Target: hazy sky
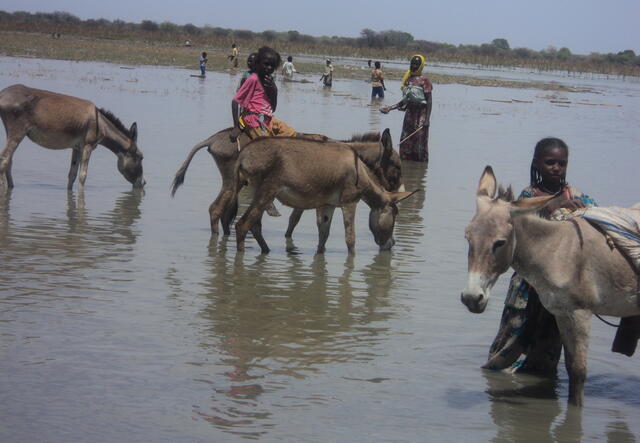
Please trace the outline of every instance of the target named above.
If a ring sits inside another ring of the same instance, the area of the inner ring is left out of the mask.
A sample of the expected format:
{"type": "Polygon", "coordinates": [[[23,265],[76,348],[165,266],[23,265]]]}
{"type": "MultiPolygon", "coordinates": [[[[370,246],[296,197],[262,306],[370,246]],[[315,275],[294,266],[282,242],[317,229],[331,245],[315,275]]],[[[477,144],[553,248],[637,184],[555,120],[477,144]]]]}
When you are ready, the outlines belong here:
{"type": "Polygon", "coordinates": [[[312,1],[304,0],[181,0],[168,2],[160,0],[0,0],[0,10],[39,12],[67,11],[83,19],[93,18],[120,19],[130,22],[139,22],[146,19],[158,22],[169,21],[178,24],[208,25],[236,29],[289,31],[294,30],[315,36],[330,35],[356,37],[364,27],[379,31],[394,29],[409,32],[417,39],[456,44],[474,44],[489,43],[495,38],[506,38],[512,48],[523,47],[539,50],[552,46],[558,48],[567,47],[575,54],[618,52],[629,48],[640,54],[640,0],[442,0],[438,1],[418,0],[393,1],[327,0],[312,1]]]}

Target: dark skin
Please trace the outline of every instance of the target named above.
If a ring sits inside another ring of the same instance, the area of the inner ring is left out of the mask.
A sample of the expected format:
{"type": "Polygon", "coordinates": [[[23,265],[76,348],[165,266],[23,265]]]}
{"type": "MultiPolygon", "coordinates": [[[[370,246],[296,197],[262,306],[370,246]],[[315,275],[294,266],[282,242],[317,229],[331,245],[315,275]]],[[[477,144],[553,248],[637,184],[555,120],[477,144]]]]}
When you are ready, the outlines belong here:
{"type": "MultiPolygon", "coordinates": [[[[421,63],[421,59],[418,57],[413,57],[410,62],[410,69],[413,73],[414,72],[420,67],[421,63]]],[[[380,108],[380,112],[386,114],[390,111],[398,108],[402,105],[402,101],[392,106],[387,106],[380,108]]]]}
{"type": "MultiPolygon", "coordinates": [[[[273,53],[268,53],[261,59],[257,59],[254,64],[255,71],[261,80],[270,78],[277,68],[278,62],[277,57],[273,53]]],[[[239,124],[238,109],[239,105],[236,101],[232,100],[232,114],[234,126],[229,135],[231,142],[236,142],[238,137],[242,131],[239,124]]]]}
{"type": "MultiPolygon", "coordinates": [[[[547,194],[552,195],[562,190],[564,180],[566,176],[568,161],[568,151],[558,146],[545,149],[535,160],[535,165],[540,174],[542,181],[540,189],[547,194]]],[[[558,198],[549,203],[545,208],[545,212],[550,213],[559,208],[566,208],[572,211],[585,207],[584,203],[578,198],[570,200],[558,198]]]]}

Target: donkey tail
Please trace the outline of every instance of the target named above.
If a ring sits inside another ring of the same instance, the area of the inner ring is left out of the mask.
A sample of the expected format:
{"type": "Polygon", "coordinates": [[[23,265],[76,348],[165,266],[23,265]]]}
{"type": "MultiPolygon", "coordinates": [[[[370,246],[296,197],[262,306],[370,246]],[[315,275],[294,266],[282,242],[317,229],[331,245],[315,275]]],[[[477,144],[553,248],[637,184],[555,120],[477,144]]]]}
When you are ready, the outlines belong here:
{"type": "Polygon", "coordinates": [[[210,145],[212,140],[211,141],[211,137],[194,146],[179,169],[176,173],[171,186],[171,196],[173,197],[178,189],[184,182],[185,175],[188,168],[192,159],[196,153],[201,149],[210,145]]]}

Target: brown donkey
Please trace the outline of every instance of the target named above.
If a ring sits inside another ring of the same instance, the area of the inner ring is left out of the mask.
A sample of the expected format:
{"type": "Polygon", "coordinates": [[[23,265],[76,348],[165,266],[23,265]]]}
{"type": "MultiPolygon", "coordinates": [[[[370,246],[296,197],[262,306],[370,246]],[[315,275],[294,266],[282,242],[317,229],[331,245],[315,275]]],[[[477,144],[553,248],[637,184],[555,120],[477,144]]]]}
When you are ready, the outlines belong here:
{"type": "Polygon", "coordinates": [[[89,159],[92,152],[98,144],[105,146],[117,156],[117,167],[121,174],[135,187],[143,187],[145,183],[143,176],[142,153],[137,147],[137,126],[134,122],[129,130],[112,114],[108,111],[96,108],[94,104],[86,100],[48,91],[31,88],[17,84],[0,91],[0,116],[5,126],[7,138],[6,146],[0,155],[0,186],[6,181],[6,187],[14,187],[11,173],[12,157],[19,144],[26,136],[35,143],[45,148],[58,150],[72,148],[71,166],[68,176],[68,188],[71,189],[80,168],[80,189],[83,189],[86,179],[89,159]]]}
{"type": "Polygon", "coordinates": [[[579,217],[564,221],[550,221],[537,216],[536,212],[552,200],[555,196],[530,198],[513,202],[513,193],[501,191],[496,199],[496,180],[491,167],[486,166],[477,190],[477,211],[466,229],[465,235],[469,243],[467,283],[460,300],[473,313],[483,313],[489,300],[489,293],[499,276],[511,267],[536,288],[543,306],[555,316],[564,348],[566,368],[569,376],[569,403],[581,406],[583,402],[583,390],[587,372],[587,354],[592,314],[623,317],[640,315],[640,277],[629,262],[617,249],[609,246],[605,237],[585,220],[579,217]]]}
{"type": "MultiPolygon", "coordinates": [[[[251,140],[243,134],[239,137],[239,143],[232,143],[229,139],[230,127],[217,133],[194,146],[177,172],[173,181],[171,191],[172,197],[183,183],[188,167],[195,154],[201,149],[207,147],[215,162],[220,172],[222,180],[221,190],[209,209],[212,234],[217,235],[219,231],[218,222],[222,225],[224,235],[230,235],[230,226],[237,212],[238,204],[237,199],[231,199],[235,179],[234,172],[241,146],[245,145],[251,140]],[[219,205],[220,201],[227,202],[223,205],[219,205]]],[[[401,169],[401,163],[399,155],[393,148],[389,130],[385,129],[383,133],[372,132],[361,135],[355,135],[349,140],[343,141],[346,147],[353,149],[368,167],[372,169],[375,175],[387,191],[397,191],[403,188],[401,169]]],[[[290,217],[288,227],[285,236],[290,238],[304,210],[294,208],[290,217]]],[[[324,141],[330,141],[327,137],[311,134],[299,134],[300,138],[310,137],[315,140],[324,141]]]]}
{"type": "MultiPolygon", "coordinates": [[[[394,244],[393,231],[398,210],[396,203],[411,196],[414,192],[388,192],[381,186],[371,170],[367,167],[353,150],[345,148],[343,142],[321,141],[292,137],[263,137],[250,142],[240,153],[235,170],[236,179],[231,198],[235,199],[240,188],[248,183],[253,190],[253,198],[247,210],[236,224],[237,249],[242,252],[247,231],[251,230],[263,253],[268,253],[269,249],[261,233],[261,220],[263,213],[276,198],[285,205],[298,209],[316,209],[319,234],[318,254],[324,252],[335,207],[342,207],[348,253],[354,253],[355,241],[354,221],[357,202],[362,199],[370,208],[369,225],[376,242],[383,250],[390,249],[394,244]]],[[[225,206],[225,201],[220,201],[220,205],[225,206]]]]}

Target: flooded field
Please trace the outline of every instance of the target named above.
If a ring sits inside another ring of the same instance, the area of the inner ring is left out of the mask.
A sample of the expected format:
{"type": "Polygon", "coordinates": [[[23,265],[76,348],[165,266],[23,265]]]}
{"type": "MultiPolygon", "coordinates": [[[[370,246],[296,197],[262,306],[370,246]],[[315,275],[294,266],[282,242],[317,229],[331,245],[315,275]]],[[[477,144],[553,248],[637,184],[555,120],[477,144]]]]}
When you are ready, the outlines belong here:
{"type": "MultiPolygon", "coordinates": [[[[181,69],[136,67],[0,57],[0,89],[18,83],[86,98],[113,112],[127,126],[137,121],[147,184],[144,193],[133,191],[116,170],[116,158],[102,147],[92,154],[85,193],[65,190],[71,153],[45,150],[25,139],[13,159],[14,190],[0,199],[0,441],[239,441],[246,439],[307,442],[530,441],[636,441],[640,436],[640,359],[609,352],[615,330],[594,318],[584,409],[567,408],[568,380],[562,365],[556,379],[485,372],[480,369],[498,326],[508,277],[502,276],[484,315],[471,315],[458,299],[466,278],[465,226],[475,210],[474,192],[484,166],[491,163],[500,182],[519,190],[527,184],[533,145],[544,136],[558,136],[570,144],[569,182],[593,196],[600,205],[628,206],[639,201],[637,171],[640,160],[640,84],[598,80],[593,93],[552,93],[536,90],[435,84],[429,168],[413,163],[403,163],[406,188],[422,191],[401,204],[393,251],[379,252],[368,229],[368,207],[358,205],[355,257],[347,255],[341,218],[338,214],[324,256],[314,255],[317,235],[314,214],[306,212],[290,243],[284,239],[289,210],[279,205],[283,217],[264,219],[263,232],[273,252],[264,256],[251,238],[243,255],[235,252],[235,238],[211,238],[207,209],[220,187],[220,175],[207,152],[198,152],[176,197],[170,199],[169,188],[173,175],[193,145],[231,124],[230,102],[240,75],[212,73],[202,80],[181,69]]],[[[400,111],[384,115],[369,103],[370,83],[336,79],[332,90],[323,90],[316,77],[305,77],[311,82],[281,84],[277,116],[301,131],[323,133],[335,138],[389,127],[397,146],[402,120],[400,111]]],[[[398,82],[388,82],[386,105],[400,99],[398,82]]]]}

